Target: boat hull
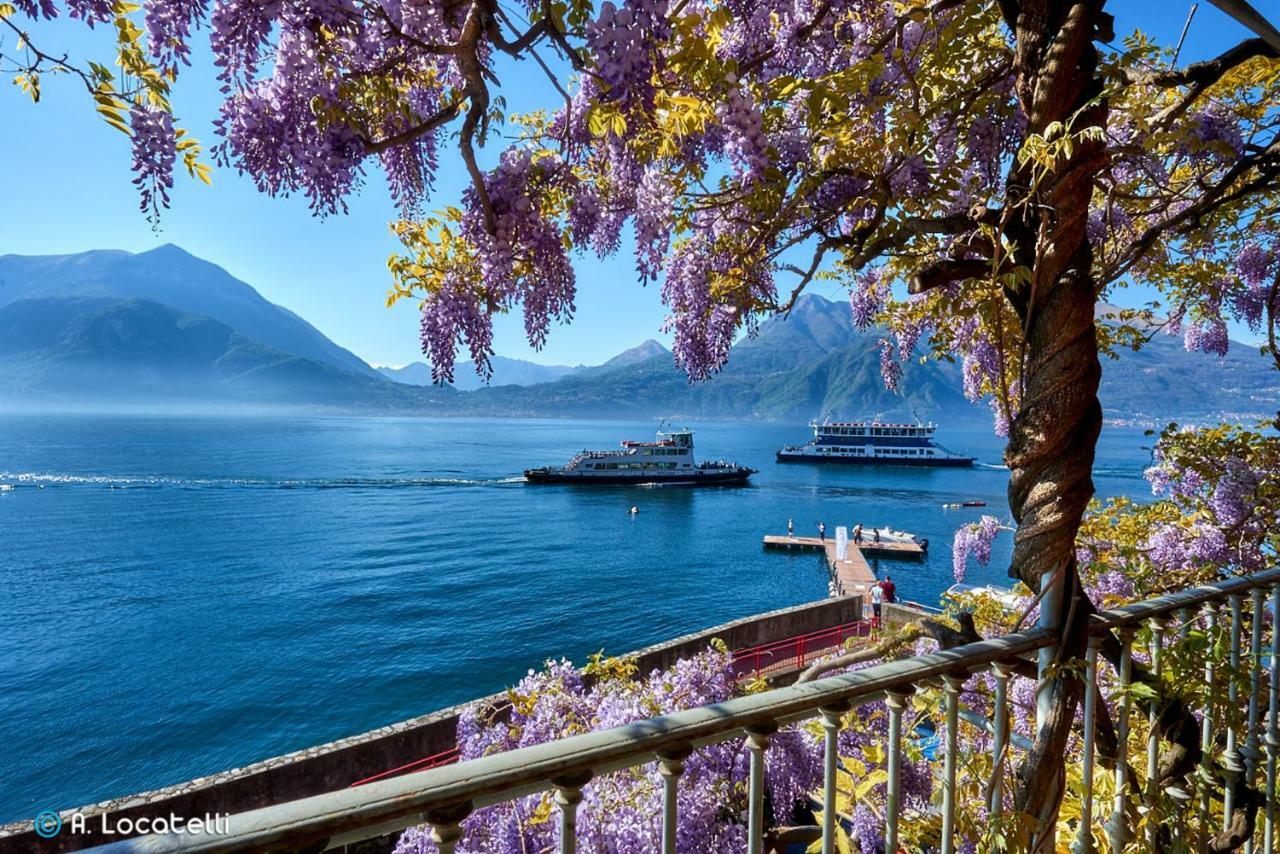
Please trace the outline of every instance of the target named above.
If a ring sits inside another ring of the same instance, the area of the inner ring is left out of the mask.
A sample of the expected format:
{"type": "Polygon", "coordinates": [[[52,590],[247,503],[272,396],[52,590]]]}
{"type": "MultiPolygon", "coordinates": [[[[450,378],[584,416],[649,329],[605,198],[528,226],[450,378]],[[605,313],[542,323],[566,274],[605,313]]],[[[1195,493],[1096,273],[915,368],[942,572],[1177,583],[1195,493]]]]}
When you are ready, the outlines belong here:
{"type": "Polygon", "coordinates": [[[974,458],[955,457],[951,458],[913,458],[893,459],[868,457],[840,456],[835,455],[829,456],[794,454],[787,454],[777,451],[776,458],[779,463],[815,463],[820,464],[897,466],[920,467],[972,467],[975,462],[974,458]]]}
{"type": "Polygon", "coordinates": [[[647,485],[722,486],[746,484],[755,470],[747,468],[723,471],[697,471],[691,474],[685,473],[667,475],[647,474],[626,475],[608,474],[585,474],[553,469],[533,469],[523,472],[527,482],[533,484],[567,484],[592,486],[647,485]]]}

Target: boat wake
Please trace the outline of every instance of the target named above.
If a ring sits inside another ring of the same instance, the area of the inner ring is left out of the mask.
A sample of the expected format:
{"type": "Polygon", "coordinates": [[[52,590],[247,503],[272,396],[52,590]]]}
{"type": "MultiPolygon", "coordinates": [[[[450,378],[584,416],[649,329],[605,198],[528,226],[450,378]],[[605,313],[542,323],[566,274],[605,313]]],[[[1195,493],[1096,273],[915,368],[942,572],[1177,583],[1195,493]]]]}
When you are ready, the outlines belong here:
{"type": "Polygon", "coordinates": [[[525,483],[523,476],[489,478],[442,477],[380,478],[310,478],[288,479],[244,478],[190,478],[163,476],[74,475],[69,474],[0,472],[0,491],[28,488],[95,487],[117,490],[144,489],[286,489],[309,490],[342,489],[383,489],[449,487],[491,487],[525,483]]]}
{"type": "Polygon", "coordinates": [[[1008,466],[1003,464],[993,464],[981,462],[974,462],[974,468],[989,470],[997,470],[1008,471],[1008,466]]]}

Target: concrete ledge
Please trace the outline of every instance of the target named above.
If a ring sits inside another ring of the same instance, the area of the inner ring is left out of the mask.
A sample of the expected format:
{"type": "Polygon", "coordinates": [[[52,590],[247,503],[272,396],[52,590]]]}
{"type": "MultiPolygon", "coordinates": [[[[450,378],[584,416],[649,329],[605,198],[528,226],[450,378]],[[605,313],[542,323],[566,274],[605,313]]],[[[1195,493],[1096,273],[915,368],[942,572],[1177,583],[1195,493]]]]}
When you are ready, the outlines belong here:
{"type": "MultiPolygon", "coordinates": [[[[29,820],[0,826],[0,850],[56,852],[78,850],[122,838],[101,835],[102,815],[114,819],[177,815],[187,817],[246,811],[348,787],[352,782],[449,749],[456,745],[456,724],[461,711],[478,702],[499,702],[506,698],[501,692],[357,735],[156,790],[63,811],[64,817],[77,812],[87,816],[89,832],[73,835],[65,831],[49,841],[37,837],[29,820]]],[[[733,651],[818,631],[861,619],[861,597],[840,597],[755,615],[646,647],[629,654],[643,674],[662,669],[705,648],[713,638],[719,638],[733,651]]]]}

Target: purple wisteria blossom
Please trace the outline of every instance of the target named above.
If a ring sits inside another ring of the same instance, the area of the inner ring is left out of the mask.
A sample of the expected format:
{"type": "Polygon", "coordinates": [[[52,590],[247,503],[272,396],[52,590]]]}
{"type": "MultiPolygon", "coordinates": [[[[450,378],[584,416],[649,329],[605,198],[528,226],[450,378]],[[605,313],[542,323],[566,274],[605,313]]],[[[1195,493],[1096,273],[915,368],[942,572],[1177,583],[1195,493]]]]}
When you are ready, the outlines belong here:
{"type": "Polygon", "coordinates": [[[955,533],[953,541],[953,574],[957,582],[962,582],[965,577],[968,560],[972,556],[980,565],[986,565],[990,561],[993,542],[1002,526],[998,518],[985,514],[979,522],[963,526],[955,533]]]}
{"type": "Polygon", "coordinates": [[[877,316],[885,307],[886,288],[882,277],[878,270],[866,270],[856,276],[850,291],[850,305],[853,324],[857,330],[866,330],[874,323],[877,316]]]}
{"type": "Polygon", "coordinates": [[[176,137],[171,114],[163,110],[135,106],[130,112],[134,178],[132,183],[140,189],[140,208],[153,223],[157,221],[161,208],[167,207],[169,202],[169,191],[173,186],[173,169],[176,156],[176,137]]]}
{"type": "MultiPolygon", "coordinates": [[[[671,668],[635,678],[605,670],[589,682],[565,660],[548,662],[543,671],[532,671],[509,692],[510,706],[505,711],[473,705],[459,719],[457,739],[462,761],[554,740],[578,733],[621,726],[650,717],[728,700],[736,691],[731,654],[713,649],[680,661],[671,668]]],[[[748,753],[739,739],[696,750],[686,761],[679,791],[677,850],[686,852],[739,850],[744,843],[748,753]]],[[[663,781],[655,765],[597,777],[584,787],[577,820],[579,846],[592,851],[643,852],[659,848],[663,781]]],[[[456,849],[463,854],[519,854],[558,847],[558,829],[546,794],[535,794],[478,810],[463,821],[464,836],[456,849]]],[[[788,728],[776,733],[766,754],[766,779],[775,822],[791,822],[795,804],[822,783],[820,740],[804,729],[788,728]]],[[[435,854],[427,828],[412,828],[399,839],[396,854],[435,854]]]]}
{"type": "Polygon", "coordinates": [[[1200,351],[1209,354],[1221,356],[1227,355],[1229,348],[1229,340],[1226,325],[1220,316],[1196,321],[1186,327],[1184,338],[1185,349],[1190,352],[1200,351]]]}
{"type": "Polygon", "coordinates": [[[877,346],[879,353],[879,364],[881,376],[886,388],[891,391],[897,391],[901,380],[903,371],[901,362],[897,358],[894,344],[886,339],[878,339],[877,346]]]}

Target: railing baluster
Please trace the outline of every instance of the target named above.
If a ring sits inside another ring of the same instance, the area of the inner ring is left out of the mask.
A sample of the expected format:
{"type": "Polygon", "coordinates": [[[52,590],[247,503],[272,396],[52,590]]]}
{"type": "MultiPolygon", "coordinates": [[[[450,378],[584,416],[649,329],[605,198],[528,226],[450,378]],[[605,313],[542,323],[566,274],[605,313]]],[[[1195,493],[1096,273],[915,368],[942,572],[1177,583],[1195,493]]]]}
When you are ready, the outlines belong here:
{"type": "MultiPolygon", "coordinates": [[[[1187,807],[1193,795],[1193,788],[1176,784],[1166,788],[1165,794],[1174,801],[1175,806],[1171,811],[1175,817],[1173,839],[1176,850],[1186,850],[1186,837],[1189,827],[1187,807]]],[[[1189,637],[1192,623],[1195,619],[1193,610],[1183,607],[1174,612],[1177,625],[1177,638],[1184,641],[1189,637]]]]}
{"type": "Polygon", "coordinates": [[[430,838],[436,845],[440,854],[454,854],[458,842],[464,834],[460,824],[472,811],[472,805],[468,803],[440,810],[428,812],[425,817],[431,828],[430,838]]]}
{"type": "Polygon", "coordinates": [[[1113,812],[1107,828],[1111,851],[1115,854],[1120,854],[1130,839],[1126,808],[1127,775],[1127,746],[1129,731],[1131,664],[1130,656],[1133,637],[1133,629],[1126,627],[1115,630],[1121,644],[1119,675],[1119,700],[1116,718],[1117,754],[1114,776],[1115,788],[1113,812]]]}
{"type": "Polygon", "coordinates": [[[1094,729],[1097,695],[1097,657],[1102,638],[1096,635],[1089,638],[1086,653],[1085,694],[1082,726],[1084,735],[1081,806],[1081,816],[1076,840],[1072,848],[1073,854],[1091,854],[1094,850],[1092,826],[1093,822],[1093,791],[1095,742],[1094,729]]]}
{"type": "Polygon", "coordinates": [[[1186,608],[1181,608],[1176,611],[1176,618],[1178,625],[1177,635],[1179,639],[1184,639],[1188,636],[1193,618],[1191,609],[1186,608]]]}
{"type": "Polygon", "coordinates": [[[1267,729],[1265,741],[1267,760],[1264,831],[1264,850],[1270,854],[1275,850],[1276,836],[1275,826],[1276,818],[1277,757],[1280,752],[1280,585],[1272,585],[1271,590],[1272,596],[1271,615],[1272,619],[1271,634],[1269,697],[1267,729]]]}
{"type": "Polygon", "coordinates": [[[885,823],[885,850],[891,852],[897,850],[898,827],[900,815],[901,764],[902,757],[901,744],[901,725],[903,712],[909,701],[911,694],[905,692],[889,691],[885,700],[889,715],[888,772],[885,823]]]}
{"type": "Polygon", "coordinates": [[[1186,845],[1187,830],[1186,807],[1192,796],[1190,791],[1185,787],[1174,785],[1166,789],[1166,795],[1175,803],[1170,812],[1177,817],[1172,823],[1172,832],[1171,836],[1172,846],[1169,850],[1180,852],[1192,850],[1186,845]]]}
{"type": "Polygon", "coordinates": [[[659,771],[663,779],[663,812],[662,835],[662,854],[676,854],[678,819],[678,781],[684,770],[684,761],[691,752],[688,748],[661,752],[659,756],[659,771]]]}
{"type": "Polygon", "coordinates": [[[761,854],[763,846],[764,821],[763,812],[765,761],[765,753],[770,743],[772,734],[778,729],[775,725],[758,725],[747,728],[747,742],[750,752],[748,824],[748,854],[761,854]]]}
{"type": "MultiPolygon", "coordinates": [[[[1199,767],[1199,782],[1200,792],[1198,814],[1197,845],[1195,850],[1205,850],[1208,844],[1211,795],[1211,791],[1216,782],[1212,754],[1214,741],[1213,730],[1213,704],[1209,702],[1204,705],[1201,732],[1201,759],[1199,767]]],[[[1217,603],[1209,603],[1204,607],[1205,630],[1207,642],[1204,669],[1204,680],[1209,692],[1215,690],[1215,669],[1212,653],[1217,625],[1217,603]]]]}
{"type": "Polygon", "coordinates": [[[942,854],[952,854],[955,850],[956,787],[958,742],[958,716],[959,694],[965,681],[963,677],[945,675],[943,678],[946,701],[946,736],[944,762],[943,808],[941,838],[942,854]]]}
{"type": "MultiPolygon", "coordinates": [[[[1231,617],[1228,692],[1228,707],[1234,709],[1239,707],[1239,673],[1241,650],[1242,622],[1242,595],[1233,593],[1228,596],[1231,617]]],[[[1244,770],[1238,744],[1238,729],[1233,720],[1229,721],[1226,736],[1226,742],[1223,760],[1225,781],[1223,803],[1223,830],[1227,830],[1231,823],[1234,811],[1233,791],[1235,778],[1244,770]]]]}
{"type": "MultiPolygon", "coordinates": [[[[1250,674],[1250,692],[1248,702],[1246,737],[1243,751],[1247,784],[1251,787],[1256,784],[1257,774],[1262,756],[1260,746],[1259,731],[1262,643],[1262,619],[1265,609],[1265,592],[1260,586],[1250,590],[1250,613],[1251,626],[1249,656],[1250,674]]],[[[1254,850],[1252,838],[1245,843],[1244,851],[1249,854],[1254,850]]]]}
{"type": "Polygon", "coordinates": [[[1012,670],[1010,664],[998,662],[992,665],[992,671],[995,682],[995,689],[993,723],[994,734],[992,747],[993,771],[988,809],[991,817],[997,817],[1003,812],[1003,789],[1004,769],[1008,764],[1006,754],[1009,733],[1008,716],[1008,687],[1012,670]]]}
{"type": "Polygon", "coordinates": [[[554,788],[554,801],[560,808],[560,854],[573,854],[576,850],[576,821],[577,809],[583,797],[581,789],[591,778],[590,772],[572,777],[558,778],[552,781],[554,788]]]}
{"type": "MultiPolygon", "coordinates": [[[[1148,850],[1156,850],[1157,840],[1157,823],[1149,817],[1157,810],[1159,795],[1158,763],[1159,759],[1159,714],[1160,704],[1158,696],[1152,703],[1148,715],[1147,764],[1147,781],[1145,797],[1149,818],[1146,822],[1148,850]]],[[[1165,624],[1161,618],[1150,621],[1151,640],[1150,645],[1151,666],[1150,672],[1158,686],[1160,682],[1165,624]]]]}
{"type": "MultiPolygon", "coordinates": [[[[1166,794],[1175,802],[1175,807],[1171,812],[1175,815],[1173,839],[1175,850],[1186,850],[1186,837],[1189,826],[1187,816],[1187,806],[1193,795],[1193,789],[1176,784],[1166,788],[1166,794]]],[[[1177,624],[1177,639],[1182,640],[1188,639],[1194,618],[1192,609],[1187,608],[1180,608],[1174,613],[1177,624]]]]}
{"type": "Polygon", "coordinates": [[[847,702],[836,706],[828,706],[820,709],[824,731],[824,777],[822,839],[822,854],[833,854],[836,850],[836,838],[835,833],[838,787],[838,738],[844,715],[852,707],[847,702]]]}

